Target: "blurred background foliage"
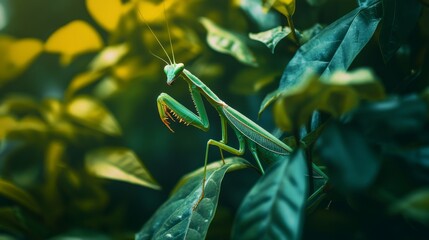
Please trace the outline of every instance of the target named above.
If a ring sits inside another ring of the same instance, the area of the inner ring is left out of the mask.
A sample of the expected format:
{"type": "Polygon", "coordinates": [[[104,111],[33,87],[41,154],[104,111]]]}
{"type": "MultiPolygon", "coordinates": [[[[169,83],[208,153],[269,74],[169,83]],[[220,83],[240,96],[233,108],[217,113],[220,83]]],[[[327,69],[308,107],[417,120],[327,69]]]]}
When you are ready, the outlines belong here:
{"type": "MultiPolygon", "coordinates": [[[[291,9],[264,12],[260,0],[191,0],[187,1],[169,0],[162,1],[138,0],[43,0],[37,1],[15,0],[0,0],[0,204],[0,226],[9,236],[41,238],[81,235],[103,238],[133,238],[134,234],[162,203],[181,176],[202,166],[206,140],[220,138],[220,123],[214,110],[208,113],[212,123],[209,133],[203,133],[193,128],[177,127],[172,135],[159,119],[155,101],[158,94],[166,91],[182,102],[192,105],[186,86],[167,89],[163,69],[165,63],[155,56],[164,58],[165,54],[146,24],[150,26],[169,54],[173,45],[176,62],[182,62],[222,98],[251,119],[257,119],[259,107],[266,94],[276,89],[283,70],[302,42],[293,36],[289,36],[270,49],[260,42],[249,38],[249,33],[258,33],[291,22],[284,14],[291,9]],[[236,52],[227,46],[238,44],[236,52]],[[171,36],[170,44],[167,21],[171,36]]],[[[392,61],[384,63],[376,42],[371,41],[353,63],[352,68],[370,65],[384,82],[387,92],[401,94],[418,91],[428,84],[428,11],[425,7],[417,27],[411,30],[410,40],[397,52],[392,61]],[[414,81],[419,76],[423,81],[414,81]]],[[[355,0],[327,0],[323,1],[297,1],[293,21],[301,40],[314,35],[309,29],[316,32],[358,6],[355,0]]],[[[244,195],[257,179],[259,174],[239,171],[225,178],[217,213],[208,236],[217,239],[228,236],[234,214],[244,195]]],[[[317,213],[335,223],[346,221],[346,228],[354,229],[353,212],[340,200],[340,214],[334,215],[322,211],[317,213]]],[[[269,130],[274,129],[272,114],[262,114],[258,123],[269,130]]],[[[316,224],[310,218],[309,227],[321,231],[316,224]]],[[[219,159],[218,154],[214,153],[210,159],[219,159]]]]}

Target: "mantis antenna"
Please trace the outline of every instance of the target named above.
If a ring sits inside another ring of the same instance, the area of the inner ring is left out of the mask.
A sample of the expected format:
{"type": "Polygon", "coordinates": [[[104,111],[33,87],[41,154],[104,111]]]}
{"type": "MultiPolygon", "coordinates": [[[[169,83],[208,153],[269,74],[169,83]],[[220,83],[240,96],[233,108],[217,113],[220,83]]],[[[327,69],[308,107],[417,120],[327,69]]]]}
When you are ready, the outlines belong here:
{"type": "Polygon", "coordinates": [[[175,59],[174,51],[172,43],[171,33],[170,32],[169,25],[168,21],[165,7],[165,3],[163,4],[164,10],[164,18],[166,23],[169,39],[172,55],[173,59],[173,63],[176,64],[175,59]]]}
{"type": "MultiPolygon", "coordinates": [[[[140,16],[144,23],[148,28],[152,34],[155,38],[158,43],[159,44],[166,55],[170,63],[171,65],[172,63],[171,58],[169,56],[167,52],[156,35],[155,34],[152,29],[146,21],[140,11],[140,9],[137,9],[140,16]]],[[[158,56],[153,54],[154,53],[151,53],[155,56],[160,59],[161,59],[168,64],[167,62],[158,56]]]]}
{"type": "Polygon", "coordinates": [[[155,57],[164,62],[168,65],[170,64],[165,60],[151,51],[152,50],[149,50],[150,54],[155,57]]]}

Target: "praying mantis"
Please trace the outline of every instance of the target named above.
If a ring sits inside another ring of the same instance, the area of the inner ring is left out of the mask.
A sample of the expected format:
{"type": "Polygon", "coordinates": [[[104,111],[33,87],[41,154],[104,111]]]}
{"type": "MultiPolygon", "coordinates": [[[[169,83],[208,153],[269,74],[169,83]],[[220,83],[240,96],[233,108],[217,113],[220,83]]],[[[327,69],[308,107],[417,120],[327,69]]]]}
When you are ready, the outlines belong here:
{"type": "Polygon", "coordinates": [[[293,149],[284,143],[267,131],[238,111],[231,107],[223,101],[206,85],[197,77],[184,67],[184,63],[176,63],[170,34],[167,21],[167,26],[172,54],[172,59],[150,27],[145,21],[145,23],[163,50],[169,60],[168,62],[164,59],[152,53],[156,57],[165,62],[164,72],[167,78],[166,83],[170,86],[178,79],[183,79],[188,85],[191,97],[196,109],[196,114],[166,93],[161,93],[157,99],[157,106],[160,117],[162,121],[170,131],[174,132],[170,125],[169,120],[174,121],[178,121],[188,126],[193,126],[204,131],[208,131],[210,126],[203,100],[203,96],[209,104],[218,112],[221,122],[222,135],[220,140],[209,139],[206,146],[203,175],[202,192],[200,197],[194,208],[195,208],[204,197],[209,148],[212,144],[220,149],[222,161],[224,161],[222,150],[238,156],[243,155],[247,146],[255,159],[258,166],[263,175],[264,171],[259,156],[258,149],[264,149],[264,150],[277,155],[289,155],[293,149]],[[233,130],[238,140],[238,149],[228,145],[228,126],[233,130]]]}

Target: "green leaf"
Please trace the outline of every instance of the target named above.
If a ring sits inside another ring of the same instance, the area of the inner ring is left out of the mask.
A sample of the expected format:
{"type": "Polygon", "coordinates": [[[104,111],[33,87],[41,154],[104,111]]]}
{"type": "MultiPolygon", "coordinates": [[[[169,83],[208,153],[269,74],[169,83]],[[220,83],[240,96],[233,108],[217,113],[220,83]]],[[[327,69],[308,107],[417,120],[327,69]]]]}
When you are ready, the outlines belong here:
{"type": "Polygon", "coordinates": [[[245,42],[239,38],[236,34],[226,30],[218,26],[208,18],[201,18],[200,21],[208,32],[207,37],[207,42],[210,47],[219,52],[229,54],[236,58],[239,61],[245,64],[252,66],[258,66],[257,61],[254,55],[248,47],[247,47],[245,42]]]}
{"type": "Polygon", "coordinates": [[[201,195],[202,176],[203,170],[202,168],[185,176],[178,184],[173,194],[157,211],[152,217],[143,227],[141,231],[137,234],[135,239],[204,239],[206,235],[208,228],[215,214],[220,190],[220,186],[226,172],[238,169],[246,168],[251,165],[242,158],[234,157],[226,159],[224,166],[221,161],[215,162],[207,166],[208,168],[205,189],[205,197],[193,211],[193,208],[199,199],[201,195]]]}
{"type": "Polygon", "coordinates": [[[427,117],[429,113],[429,108],[427,102],[415,95],[400,97],[393,97],[379,102],[369,103],[361,106],[348,116],[350,126],[365,133],[365,137],[371,141],[385,146],[402,147],[409,145],[414,145],[417,143],[429,145],[429,137],[427,127],[427,117]]]}
{"type": "Polygon", "coordinates": [[[278,89],[271,92],[263,99],[263,100],[261,104],[260,108],[258,112],[258,117],[260,117],[260,116],[264,110],[268,107],[279,98],[282,92],[282,91],[278,89]]]}
{"type": "Polygon", "coordinates": [[[289,88],[301,80],[310,68],[314,73],[322,75],[322,77],[331,75],[336,70],[346,70],[350,65],[358,54],[372,37],[381,19],[377,11],[381,5],[381,1],[376,1],[373,5],[366,7],[359,7],[353,11],[339,19],[325,28],[320,33],[305,44],[301,46],[286,68],[281,79],[279,89],[281,90],[289,88]]]}
{"type": "Polygon", "coordinates": [[[387,1],[383,1],[383,19],[382,26],[379,39],[380,48],[383,56],[384,62],[390,60],[394,54],[399,48],[401,44],[405,42],[417,23],[420,15],[421,9],[421,4],[416,0],[391,0],[387,1]]]}
{"type": "Polygon", "coordinates": [[[370,70],[366,69],[359,69],[349,73],[340,71],[335,72],[331,76],[320,78],[310,73],[298,83],[290,88],[285,89],[281,94],[281,96],[276,102],[274,106],[276,124],[282,129],[286,131],[290,131],[299,127],[307,122],[314,110],[321,110],[330,113],[336,118],[356,107],[359,103],[361,99],[370,100],[378,100],[384,98],[384,90],[382,85],[370,70]]]}
{"type": "Polygon", "coordinates": [[[429,188],[425,188],[413,192],[404,198],[397,201],[389,208],[390,212],[395,213],[399,213],[408,218],[415,219],[413,220],[419,221],[427,226],[429,222],[429,188]]]}
{"type": "Polygon", "coordinates": [[[290,159],[285,159],[277,163],[264,174],[245,198],[238,211],[232,232],[232,239],[300,239],[302,227],[303,214],[307,197],[308,185],[306,161],[302,150],[299,150],[291,155],[290,159]]]}
{"type": "Polygon", "coordinates": [[[281,75],[281,71],[276,69],[266,67],[266,68],[263,67],[259,68],[247,68],[239,71],[239,72],[234,78],[229,86],[230,91],[239,94],[255,94],[268,85],[281,75]]]}
{"type": "Polygon", "coordinates": [[[113,116],[102,103],[94,98],[87,96],[79,96],[74,98],[67,103],[66,110],[66,114],[74,120],[79,123],[95,130],[97,130],[103,133],[115,136],[121,134],[121,130],[116,120],[113,116]]]}
{"type": "Polygon", "coordinates": [[[378,174],[380,167],[380,161],[376,153],[372,148],[361,132],[353,127],[347,126],[337,122],[330,122],[325,128],[323,132],[320,136],[315,146],[315,150],[319,157],[321,162],[325,164],[328,170],[328,174],[334,186],[345,192],[354,192],[361,191],[369,187],[373,182],[378,174]]]}
{"type": "Polygon", "coordinates": [[[302,31],[299,35],[300,36],[299,40],[301,45],[303,45],[313,38],[317,36],[323,29],[324,27],[321,25],[317,23],[316,24],[309,28],[302,31]]]}
{"type": "Polygon", "coordinates": [[[126,148],[116,147],[105,147],[88,152],[85,158],[85,165],[88,170],[99,177],[127,182],[129,183],[136,184],[155,189],[160,189],[160,185],[156,182],[147,169],[134,153],[134,152],[126,148]]]}
{"type": "Polygon", "coordinates": [[[275,48],[280,41],[291,33],[291,31],[290,27],[286,27],[278,26],[278,27],[265,31],[257,33],[249,33],[249,36],[251,39],[259,41],[263,43],[274,53],[275,49],[275,48]]]}
{"type": "MultiPolygon", "coordinates": [[[[11,233],[20,234],[27,232],[29,230],[27,225],[21,215],[22,214],[19,208],[15,207],[1,207],[0,210],[0,229],[7,232],[11,233]]],[[[0,234],[0,238],[3,239],[1,235],[0,234]]],[[[14,239],[16,238],[12,238],[10,239],[14,239]]]]}
{"type": "Polygon", "coordinates": [[[0,179],[0,195],[5,197],[25,207],[35,213],[40,214],[42,213],[40,206],[34,198],[27,192],[14,184],[3,179],[0,179]]]}

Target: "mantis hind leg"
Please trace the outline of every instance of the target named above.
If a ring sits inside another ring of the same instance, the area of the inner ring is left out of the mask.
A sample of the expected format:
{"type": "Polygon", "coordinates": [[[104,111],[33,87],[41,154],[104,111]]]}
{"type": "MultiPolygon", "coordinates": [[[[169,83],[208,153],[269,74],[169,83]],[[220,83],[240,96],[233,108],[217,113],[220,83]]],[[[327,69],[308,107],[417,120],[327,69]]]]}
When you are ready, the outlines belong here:
{"type": "MultiPolygon", "coordinates": [[[[202,191],[200,197],[196,203],[193,208],[195,210],[196,208],[203,199],[203,197],[204,199],[207,168],[208,158],[209,149],[210,145],[216,146],[220,149],[222,156],[223,163],[224,161],[223,157],[222,150],[224,150],[231,153],[235,155],[239,155],[240,156],[244,154],[245,148],[245,141],[243,137],[240,133],[236,132],[239,143],[239,148],[237,149],[226,144],[227,139],[226,124],[226,120],[225,122],[225,127],[224,129],[224,124],[222,122],[222,129],[226,131],[222,131],[222,139],[221,141],[217,141],[212,139],[208,140],[206,147],[206,150],[204,168],[203,174],[202,191]]],[[[224,121],[223,117],[222,119],[221,117],[222,121],[224,121]]]]}
{"type": "Polygon", "coordinates": [[[249,142],[249,149],[257,163],[260,170],[262,174],[264,174],[264,170],[262,166],[261,162],[258,155],[257,146],[254,142],[250,141],[249,142]]]}

